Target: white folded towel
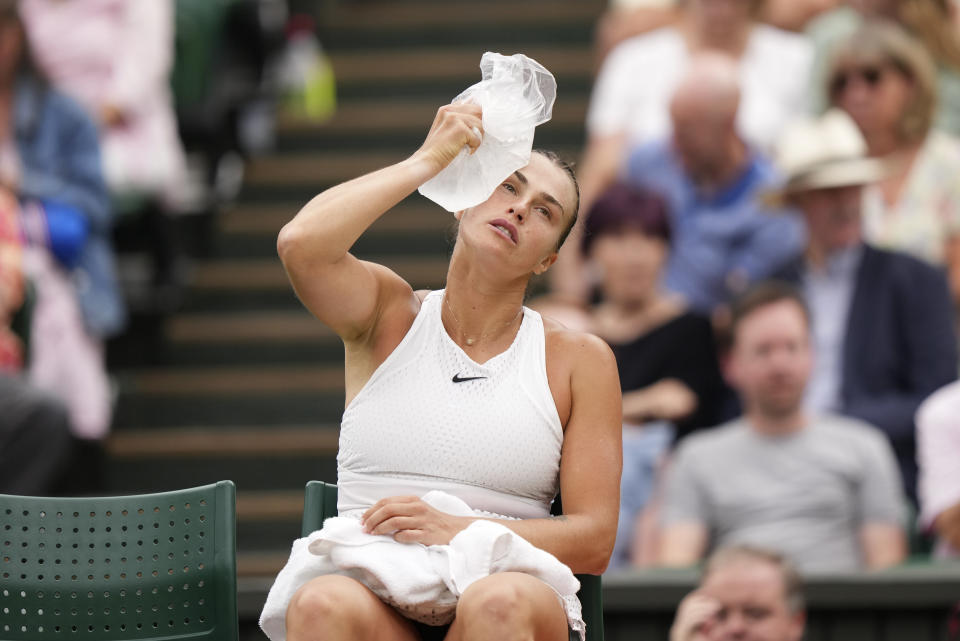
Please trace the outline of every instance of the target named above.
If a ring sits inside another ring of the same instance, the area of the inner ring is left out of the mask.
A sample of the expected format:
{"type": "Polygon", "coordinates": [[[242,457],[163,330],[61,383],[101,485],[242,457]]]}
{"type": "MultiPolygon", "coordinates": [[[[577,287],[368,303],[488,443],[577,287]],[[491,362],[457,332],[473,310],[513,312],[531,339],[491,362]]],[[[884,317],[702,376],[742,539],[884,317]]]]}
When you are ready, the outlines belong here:
{"type": "MultiPolygon", "coordinates": [[[[578,597],[579,583],[569,568],[549,553],[537,548],[505,526],[491,521],[476,521],[459,533],[446,545],[427,546],[417,543],[398,543],[389,535],[372,535],[363,532],[358,517],[341,516],[327,519],[322,529],[294,542],[289,560],[272,586],[260,618],[260,626],[271,641],[286,641],[285,614],[290,600],[299,588],[317,576],[337,574],[356,579],[372,590],[377,596],[409,618],[432,625],[442,625],[452,621],[459,596],[475,581],[498,572],[524,572],[540,579],[556,591],[564,606],[570,628],[584,641],[585,629],[578,597]]],[[[442,492],[434,491],[422,496],[423,500],[440,511],[461,516],[476,515],[462,500],[442,492]]]]}

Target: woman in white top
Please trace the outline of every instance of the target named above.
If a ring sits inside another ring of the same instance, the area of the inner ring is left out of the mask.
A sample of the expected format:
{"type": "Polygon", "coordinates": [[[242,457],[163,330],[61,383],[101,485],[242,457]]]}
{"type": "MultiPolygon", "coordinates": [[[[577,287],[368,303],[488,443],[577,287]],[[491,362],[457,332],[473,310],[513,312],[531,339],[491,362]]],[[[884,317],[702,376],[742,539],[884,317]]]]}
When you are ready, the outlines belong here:
{"type": "MultiPolygon", "coordinates": [[[[521,305],[530,276],[547,271],[576,218],[579,196],[574,175],[549,155],[534,153],[529,164],[509,177],[484,204],[456,213],[460,232],[450,261],[445,292],[416,292],[388,267],[355,259],[348,250],[372,223],[449,164],[465,145],[475,150],[482,139],[481,110],[474,105],[442,106],[422,147],[406,160],[325,191],[309,202],[279,234],[278,251],[296,292],[306,306],[341,337],[345,345],[346,411],[338,467],[343,475],[339,508],[354,511],[366,501],[361,519],[367,532],[392,535],[397,541],[444,545],[476,519],[442,514],[414,496],[397,496],[393,489],[416,490],[430,485],[430,469],[389,470],[389,461],[404,457],[374,438],[361,448],[365,431],[383,435],[384,423],[398,423],[412,439],[433,438],[419,427],[431,418],[436,400],[393,399],[393,414],[378,425],[375,405],[391,396],[383,378],[393,375],[399,385],[415,386],[418,372],[430,370],[432,377],[422,389],[437,386],[436,364],[420,362],[411,342],[427,341],[452,362],[447,395],[461,393],[472,385],[489,385],[489,406],[476,421],[465,415],[454,426],[435,420],[438,437],[469,447],[468,458],[488,462],[494,476],[475,463],[461,474],[452,467],[434,474],[441,490],[460,489],[467,504],[475,492],[484,509],[509,516],[537,516],[500,522],[579,573],[601,573],[609,561],[616,530],[621,459],[619,382],[613,354],[601,340],[545,320],[521,305]],[[516,449],[524,454],[515,465],[502,466],[504,431],[495,412],[501,403],[515,404],[533,418],[510,428],[517,431],[516,449]],[[513,398],[488,380],[502,374],[500,363],[519,351],[538,361],[511,367],[517,387],[513,398]],[[549,518],[543,490],[547,485],[562,490],[564,517],[549,518]],[[539,441],[548,442],[553,424],[561,431],[551,454],[541,455],[539,441]],[[515,493],[495,485],[501,471],[522,486],[515,493]],[[537,389],[547,389],[548,406],[536,403],[537,389]],[[430,342],[430,323],[444,335],[430,342]],[[527,435],[526,423],[537,424],[537,435],[527,435]],[[492,453],[485,448],[488,440],[502,448],[492,453]],[[544,456],[554,456],[554,470],[544,463],[544,456]],[[489,509],[517,503],[520,509],[489,509]],[[526,467],[541,469],[533,475],[522,473],[526,467]]],[[[556,593],[536,578],[522,573],[499,573],[478,581],[464,591],[445,639],[567,639],[567,619],[556,593]]],[[[419,639],[417,629],[360,583],[344,576],[330,575],[313,579],[297,592],[286,611],[287,639],[419,639]]],[[[442,468],[447,458],[427,451],[442,468]]]]}

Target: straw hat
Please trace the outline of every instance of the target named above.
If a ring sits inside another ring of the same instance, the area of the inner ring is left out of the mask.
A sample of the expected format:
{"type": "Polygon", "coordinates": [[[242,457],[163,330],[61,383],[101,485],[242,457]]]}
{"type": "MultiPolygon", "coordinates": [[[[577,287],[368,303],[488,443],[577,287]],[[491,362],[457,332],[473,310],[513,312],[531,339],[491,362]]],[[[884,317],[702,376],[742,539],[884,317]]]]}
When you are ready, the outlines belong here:
{"type": "Polygon", "coordinates": [[[809,190],[868,184],[889,175],[891,169],[889,161],[867,157],[867,146],[857,126],[845,111],[838,109],[830,109],[821,118],[797,121],[786,127],[775,148],[775,164],[785,176],[785,182],[780,188],[764,195],[764,200],[771,204],[781,203],[792,194],[809,190]]]}

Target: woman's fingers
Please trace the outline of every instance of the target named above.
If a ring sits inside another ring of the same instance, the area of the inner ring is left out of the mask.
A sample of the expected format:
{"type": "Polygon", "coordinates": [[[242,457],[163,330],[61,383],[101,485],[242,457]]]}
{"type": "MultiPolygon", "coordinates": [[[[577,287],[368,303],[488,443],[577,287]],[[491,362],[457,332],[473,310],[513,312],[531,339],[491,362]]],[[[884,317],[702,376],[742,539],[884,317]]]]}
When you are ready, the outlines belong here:
{"type": "Polygon", "coordinates": [[[412,496],[399,496],[382,499],[366,511],[361,518],[361,523],[367,532],[371,532],[385,521],[393,517],[414,514],[422,503],[418,497],[412,496]]]}
{"type": "Polygon", "coordinates": [[[418,153],[432,162],[438,171],[447,167],[465,146],[472,154],[481,144],[483,135],[482,110],[476,105],[461,103],[441,107],[438,111],[430,130],[418,153]]]}
{"type": "Polygon", "coordinates": [[[375,526],[369,528],[367,532],[373,535],[388,535],[392,533],[414,529],[418,529],[422,525],[421,520],[415,517],[407,515],[396,515],[387,518],[381,521],[375,526]]]}

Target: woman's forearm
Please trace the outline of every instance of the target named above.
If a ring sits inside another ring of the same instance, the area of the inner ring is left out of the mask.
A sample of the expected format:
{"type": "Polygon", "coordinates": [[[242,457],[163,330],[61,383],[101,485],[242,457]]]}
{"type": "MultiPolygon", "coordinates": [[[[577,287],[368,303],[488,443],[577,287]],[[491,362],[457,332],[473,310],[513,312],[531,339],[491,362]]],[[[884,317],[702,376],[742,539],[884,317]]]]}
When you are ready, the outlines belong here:
{"type": "Polygon", "coordinates": [[[340,261],[364,231],[383,214],[452,162],[464,147],[474,150],[480,145],[482,134],[481,112],[479,106],[458,104],[441,107],[423,145],[408,159],[326,190],[314,198],[281,231],[278,241],[278,251],[288,271],[302,262],[315,266],[340,261]]]}
{"type": "Polygon", "coordinates": [[[285,264],[308,260],[312,263],[323,262],[334,263],[341,259],[364,232],[382,215],[409,195],[420,185],[438,172],[427,159],[416,155],[398,163],[333,187],[313,197],[281,231],[278,241],[278,251],[285,264]]]}
{"type": "Polygon", "coordinates": [[[535,546],[550,553],[566,564],[574,573],[601,574],[606,568],[612,552],[616,534],[616,517],[603,521],[583,515],[562,515],[541,519],[497,520],[535,546]],[[602,527],[603,522],[614,523],[614,527],[602,527]]]}

